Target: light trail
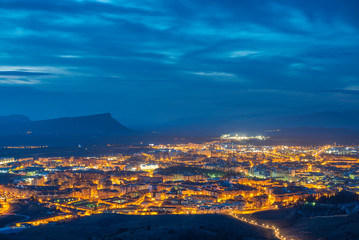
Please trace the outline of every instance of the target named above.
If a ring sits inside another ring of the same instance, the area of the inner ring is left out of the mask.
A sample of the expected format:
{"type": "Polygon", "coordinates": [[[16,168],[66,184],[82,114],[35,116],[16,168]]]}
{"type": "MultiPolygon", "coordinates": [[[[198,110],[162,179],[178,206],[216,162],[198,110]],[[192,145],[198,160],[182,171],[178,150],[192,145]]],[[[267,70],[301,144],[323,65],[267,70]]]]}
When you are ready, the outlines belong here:
{"type": "Polygon", "coordinates": [[[300,240],[298,239],[294,239],[286,237],[281,233],[280,232],[279,228],[276,227],[272,225],[264,224],[259,223],[254,220],[249,220],[243,217],[238,217],[237,215],[233,214],[228,214],[231,216],[243,222],[256,226],[263,228],[272,230],[274,233],[275,237],[281,240],[300,240]]]}

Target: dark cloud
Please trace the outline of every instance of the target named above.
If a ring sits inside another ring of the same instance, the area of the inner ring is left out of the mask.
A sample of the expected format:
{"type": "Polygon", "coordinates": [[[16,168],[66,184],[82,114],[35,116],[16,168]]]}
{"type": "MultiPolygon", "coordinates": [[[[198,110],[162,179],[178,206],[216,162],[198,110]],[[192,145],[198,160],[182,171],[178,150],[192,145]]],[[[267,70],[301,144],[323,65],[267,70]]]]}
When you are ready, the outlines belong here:
{"type": "Polygon", "coordinates": [[[5,101],[10,96],[19,96],[2,109],[2,114],[25,113],[34,118],[61,115],[89,114],[97,112],[110,112],[127,123],[138,122],[159,122],[182,117],[249,114],[253,112],[267,114],[272,111],[284,113],[307,113],[335,108],[346,109],[359,109],[359,103],[356,94],[359,84],[359,28],[358,1],[319,0],[315,1],[259,0],[236,1],[232,0],[157,0],[110,1],[82,0],[1,0],[0,5],[1,34],[0,43],[0,92],[10,91],[1,98],[5,101]],[[323,91],[323,89],[335,89],[335,91],[323,91]],[[32,88],[22,88],[30,84],[32,88]]]}
{"type": "Polygon", "coordinates": [[[125,14],[155,15],[157,15],[160,13],[155,10],[150,11],[143,9],[139,8],[127,7],[123,7],[120,5],[112,5],[96,1],[87,1],[65,0],[60,1],[42,0],[32,0],[28,1],[24,0],[2,0],[1,3],[0,8],[10,10],[21,10],[25,11],[46,12],[61,14],[76,14],[85,15],[89,13],[95,13],[93,12],[102,13],[125,14]]]}
{"type": "Polygon", "coordinates": [[[0,76],[43,76],[52,75],[49,73],[37,72],[33,72],[17,71],[0,71],[0,76]]]}

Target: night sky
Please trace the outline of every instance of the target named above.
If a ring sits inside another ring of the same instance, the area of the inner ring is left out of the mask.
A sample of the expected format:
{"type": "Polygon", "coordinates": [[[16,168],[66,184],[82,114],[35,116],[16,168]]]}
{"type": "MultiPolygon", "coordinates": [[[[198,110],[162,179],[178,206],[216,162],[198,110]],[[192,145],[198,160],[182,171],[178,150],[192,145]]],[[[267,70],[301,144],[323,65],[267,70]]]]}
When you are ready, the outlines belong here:
{"type": "Polygon", "coordinates": [[[257,114],[265,116],[305,114],[326,111],[359,110],[359,0],[353,0],[175,0],[0,0],[0,115],[23,114],[34,120],[67,116],[76,116],[109,112],[122,123],[131,127],[155,124],[182,118],[193,118],[200,117],[210,119],[257,114]]]}

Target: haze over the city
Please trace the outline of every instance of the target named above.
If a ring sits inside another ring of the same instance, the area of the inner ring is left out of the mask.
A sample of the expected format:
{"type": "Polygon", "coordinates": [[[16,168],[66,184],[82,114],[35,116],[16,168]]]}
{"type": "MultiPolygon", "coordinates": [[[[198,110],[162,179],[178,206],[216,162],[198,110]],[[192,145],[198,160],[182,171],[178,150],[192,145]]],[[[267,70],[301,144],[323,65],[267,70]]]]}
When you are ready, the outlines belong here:
{"type": "MultiPolygon", "coordinates": [[[[0,100],[2,104],[0,115],[23,114],[34,120],[86,115],[109,112],[124,125],[134,128],[180,122],[198,123],[234,119],[264,121],[327,112],[334,113],[351,111],[351,116],[358,117],[359,101],[358,95],[359,87],[359,2],[355,0],[337,1],[333,0],[299,1],[276,0],[266,1],[255,0],[245,1],[159,0],[155,1],[87,0],[2,0],[0,4],[1,33],[0,44],[0,100]]],[[[331,126],[354,127],[340,120],[331,126]]]]}

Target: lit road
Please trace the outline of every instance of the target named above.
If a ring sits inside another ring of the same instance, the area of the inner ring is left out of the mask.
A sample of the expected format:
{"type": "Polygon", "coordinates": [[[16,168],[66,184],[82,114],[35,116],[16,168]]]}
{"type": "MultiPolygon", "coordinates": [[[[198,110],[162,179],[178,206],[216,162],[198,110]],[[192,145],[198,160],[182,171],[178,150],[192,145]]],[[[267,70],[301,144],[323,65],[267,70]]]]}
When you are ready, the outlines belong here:
{"type": "MultiPolygon", "coordinates": [[[[281,232],[280,234],[280,229],[274,226],[263,224],[259,223],[254,220],[249,220],[243,217],[238,217],[237,215],[233,214],[228,214],[231,216],[243,222],[259,227],[266,229],[272,230],[274,233],[275,237],[281,240],[295,240],[287,237],[285,237],[281,232]]],[[[298,240],[300,239],[295,239],[298,240]]]]}

